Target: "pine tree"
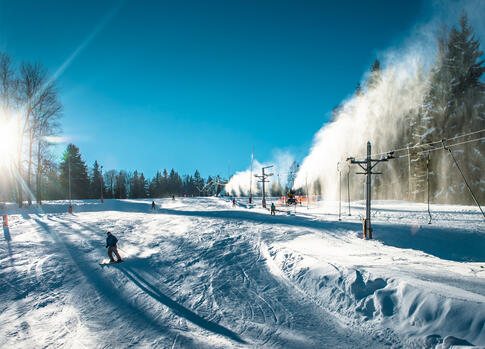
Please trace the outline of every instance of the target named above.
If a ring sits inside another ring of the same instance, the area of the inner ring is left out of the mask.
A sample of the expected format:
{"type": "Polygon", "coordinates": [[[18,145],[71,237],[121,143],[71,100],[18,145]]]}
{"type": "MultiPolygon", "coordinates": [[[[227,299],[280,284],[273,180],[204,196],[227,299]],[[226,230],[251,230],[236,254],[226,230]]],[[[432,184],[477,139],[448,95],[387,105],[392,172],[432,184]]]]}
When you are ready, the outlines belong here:
{"type": "Polygon", "coordinates": [[[127,197],[127,175],[125,171],[120,171],[116,177],[115,179],[114,194],[115,198],[120,199],[126,199],[127,197]]]}
{"type": "MultiPolygon", "coordinates": [[[[414,124],[416,131],[412,142],[418,144],[450,138],[476,130],[485,128],[485,88],[480,79],[485,69],[481,59],[482,53],[479,49],[479,41],[475,39],[472,28],[468,24],[468,20],[464,12],[460,19],[459,28],[453,27],[448,35],[440,37],[438,41],[438,56],[434,66],[431,71],[430,88],[423,105],[421,115],[415,120],[414,124]]],[[[465,188],[463,181],[455,165],[447,152],[433,152],[431,156],[431,170],[430,175],[431,195],[438,202],[454,202],[471,203],[471,197],[464,192],[465,188]]],[[[476,144],[467,144],[460,147],[461,151],[455,151],[455,156],[469,180],[475,192],[485,194],[485,183],[480,181],[481,173],[484,167],[485,144],[483,142],[476,144]]],[[[424,179],[426,174],[425,165],[426,161],[424,157],[415,155],[413,159],[413,174],[415,178],[414,192],[424,193],[424,179]]],[[[424,195],[415,195],[416,199],[420,201],[424,199],[424,195]]],[[[461,141],[468,140],[462,137],[461,141]]]]}
{"type": "Polygon", "coordinates": [[[139,179],[138,172],[136,169],[135,172],[134,171],[133,176],[130,182],[130,192],[129,197],[132,198],[138,198],[140,197],[139,188],[139,179]]]}
{"type": "Polygon", "coordinates": [[[71,186],[71,199],[87,199],[90,195],[89,188],[90,184],[87,167],[82,159],[78,148],[73,144],[69,144],[63,156],[60,166],[60,179],[66,198],[69,198],[69,176],[70,178],[71,186]],[[69,175],[69,166],[70,168],[70,176],[69,175]]]}
{"type": "Polygon", "coordinates": [[[90,197],[94,199],[97,199],[103,197],[105,192],[104,183],[101,172],[100,173],[99,165],[97,161],[95,161],[93,165],[93,168],[90,180],[90,197]]]}
{"type": "Polygon", "coordinates": [[[145,178],[143,173],[141,173],[138,183],[138,188],[137,190],[139,199],[140,198],[146,198],[147,196],[147,182],[145,178]]]}
{"type": "Polygon", "coordinates": [[[182,187],[182,180],[178,173],[172,168],[168,180],[169,194],[172,195],[180,195],[182,187]]]}
{"type": "Polygon", "coordinates": [[[376,59],[373,64],[371,68],[369,77],[367,80],[366,85],[367,89],[371,89],[375,87],[380,82],[381,76],[381,72],[380,63],[378,59],[376,59]]]}
{"type": "Polygon", "coordinates": [[[202,189],[204,186],[204,180],[200,175],[199,171],[197,170],[196,170],[193,177],[194,189],[194,195],[199,196],[203,195],[202,190],[202,189]]]}
{"type": "MultiPolygon", "coordinates": [[[[480,78],[485,71],[484,63],[482,59],[483,53],[480,49],[480,44],[468,22],[467,15],[463,12],[460,19],[459,29],[453,27],[449,35],[447,65],[451,79],[451,99],[452,111],[451,116],[445,124],[446,132],[451,132],[445,135],[449,137],[470,132],[471,131],[485,128],[485,85],[480,78]]],[[[463,146],[464,152],[456,152],[455,156],[460,164],[466,177],[474,192],[481,196],[482,202],[485,197],[485,184],[481,179],[485,163],[485,142],[467,144],[463,146]]],[[[465,197],[466,203],[473,203],[471,196],[467,192],[464,196],[464,185],[457,169],[453,168],[453,174],[458,184],[454,185],[455,191],[465,197]]],[[[448,153],[448,162],[451,160],[448,153]]]]}

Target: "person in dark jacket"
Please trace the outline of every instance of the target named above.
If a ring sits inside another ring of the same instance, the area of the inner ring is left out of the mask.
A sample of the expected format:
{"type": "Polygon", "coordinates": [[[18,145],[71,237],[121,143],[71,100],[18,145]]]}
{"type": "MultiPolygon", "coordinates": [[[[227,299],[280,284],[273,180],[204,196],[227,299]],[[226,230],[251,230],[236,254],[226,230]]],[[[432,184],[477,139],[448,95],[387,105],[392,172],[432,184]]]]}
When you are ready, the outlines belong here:
{"type": "Polygon", "coordinates": [[[276,208],[274,203],[272,203],[271,206],[271,215],[275,215],[276,211],[276,208]]]}
{"type": "Polygon", "coordinates": [[[155,210],[156,206],[155,202],[153,200],[152,202],[152,210],[155,210]]]}
{"type": "Polygon", "coordinates": [[[108,255],[110,259],[110,262],[122,262],[123,261],[121,258],[117,249],[116,242],[117,244],[118,239],[108,231],[107,234],[106,244],[106,248],[108,248],[108,255]],[[117,257],[117,261],[113,260],[113,251],[117,257]]]}

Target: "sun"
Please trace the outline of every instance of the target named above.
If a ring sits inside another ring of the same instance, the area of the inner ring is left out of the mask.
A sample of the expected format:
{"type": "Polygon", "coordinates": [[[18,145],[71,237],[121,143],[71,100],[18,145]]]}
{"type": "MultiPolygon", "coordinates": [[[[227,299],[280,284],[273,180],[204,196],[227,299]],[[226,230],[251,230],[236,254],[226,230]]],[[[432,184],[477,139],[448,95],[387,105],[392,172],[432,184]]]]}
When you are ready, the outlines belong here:
{"type": "Polygon", "coordinates": [[[11,165],[14,161],[16,157],[18,141],[17,127],[16,126],[14,120],[9,121],[4,121],[0,122],[0,165],[11,165]]]}

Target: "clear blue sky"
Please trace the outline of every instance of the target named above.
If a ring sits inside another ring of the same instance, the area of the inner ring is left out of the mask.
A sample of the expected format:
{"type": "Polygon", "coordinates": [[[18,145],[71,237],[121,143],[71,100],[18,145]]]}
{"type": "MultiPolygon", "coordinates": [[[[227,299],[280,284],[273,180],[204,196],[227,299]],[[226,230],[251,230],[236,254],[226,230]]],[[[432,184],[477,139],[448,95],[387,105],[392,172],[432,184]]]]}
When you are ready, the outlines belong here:
{"type": "Polygon", "coordinates": [[[218,174],[227,175],[229,160],[233,171],[248,168],[252,147],[259,161],[270,161],[275,149],[288,150],[300,159],[308,152],[314,133],[325,123],[332,108],[355,90],[356,85],[379,53],[405,39],[417,24],[427,20],[431,10],[427,1],[346,1],[199,1],[21,1],[0,0],[0,50],[9,53],[15,61],[41,61],[53,74],[84,43],[82,48],[58,78],[61,99],[64,105],[63,132],[77,145],[89,167],[96,159],[107,169],[137,169],[152,178],[157,169],[174,168],[183,174],[199,169],[203,176],[218,174]]]}

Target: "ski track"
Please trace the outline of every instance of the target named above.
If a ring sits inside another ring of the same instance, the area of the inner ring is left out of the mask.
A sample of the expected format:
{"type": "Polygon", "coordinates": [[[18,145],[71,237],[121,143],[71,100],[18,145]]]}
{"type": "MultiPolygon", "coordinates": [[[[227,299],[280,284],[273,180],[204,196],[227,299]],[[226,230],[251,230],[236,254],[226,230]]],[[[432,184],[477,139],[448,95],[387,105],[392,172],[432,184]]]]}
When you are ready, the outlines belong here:
{"type": "MultiPolygon", "coordinates": [[[[244,348],[332,348],[376,348],[402,345],[395,335],[369,337],[356,326],[347,326],[313,297],[306,294],[288,278],[270,272],[263,249],[276,233],[289,239],[314,230],[311,225],[298,230],[293,226],[278,226],[278,232],[273,230],[273,223],[219,217],[215,214],[205,216],[190,213],[208,210],[230,211],[232,204],[215,198],[197,201],[193,200],[174,203],[169,200],[156,200],[157,204],[172,210],[189,212],[190,216],[176,216],[164,210],[124,212],[120,215],[119,211],[66,213],[49,213],[34,215],[12,227],[13,240],[10,254],[2,244],[1,255],[3,264],[0,295],[9,301],[1,301],[2,309],[17,314],[14,322],[0,332],[6,339],[0,339],[0,347],[47,347],[51,346],[89,348],[244,348]],[[107,230],[111,231],[120,239],[121,253],[126,262],[118,265],[98,266],[99,261],[107,258],[104,244],[107,230]],[[30,249],[26,244],[30,234],[34,236],[30,249]],[[33,323],[45,319],[45,324],[33,323]]],[[[328,239],[345,239],[334,233],[329,233],[328,239]]],[[[328,263],[338,273],[343,274],[339,266],[328,263]]],[[[0,317],[0,325],[6,323],[6,318],[0,317]]],[[[485,270],[471,270],[476,274],[485,270]]]]}

